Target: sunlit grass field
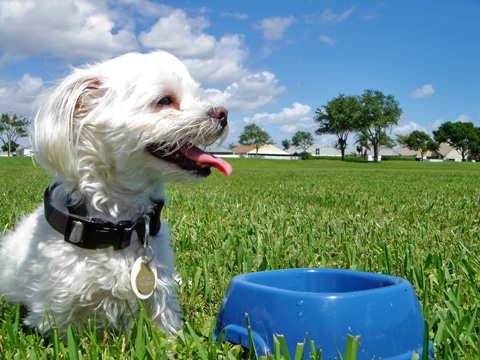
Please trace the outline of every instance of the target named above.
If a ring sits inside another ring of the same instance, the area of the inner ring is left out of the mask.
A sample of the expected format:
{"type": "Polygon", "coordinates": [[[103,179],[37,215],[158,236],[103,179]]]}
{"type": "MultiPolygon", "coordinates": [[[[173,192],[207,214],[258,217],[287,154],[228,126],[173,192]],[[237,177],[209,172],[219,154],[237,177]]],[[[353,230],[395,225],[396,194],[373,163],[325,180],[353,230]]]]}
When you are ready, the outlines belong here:
{"type": "MultiPolygon", "coordinates": [[[[176,266],[184,281],[180,289],[180,299],[186,322],[184,330],[176,342],[167,342],[143,317],[129,335],[97,334],[86,329],[84,334],[70,333],[68,341],[59,341],[58,337],[45,338],[21,327],[21,309],[0,302],[0,357],[35,358],[150,358],[201,359],[250,357],[239,346],[214,344],[212,334],[221,301],[231,277],[246,272],[289,268],[320,267],[359,270],[393,275],[408,279],[413,285],[421,302],[438,359],[480,359],[480,344],[478,308],[480,303],[480,222],[480,163],[426,163],[414,162],[344,163],[337,161],[285,161],[246,159],[232,159],[234,173],[228,178],[215,171],[204,183],[194,186],[170,185],[167,192],[171,205],[163,211],[163,218],[170,223],[174,238],[172,245],[177,255],[176,266]]],[[[43,191],[49,182],[49,177],[28,159],[0,159],[0,231],[12,228],[21,213],[28,213],[42,201],[43,191]]],[[[358,359],[366,358],[364,354],[359,354],[358,359]]]]}

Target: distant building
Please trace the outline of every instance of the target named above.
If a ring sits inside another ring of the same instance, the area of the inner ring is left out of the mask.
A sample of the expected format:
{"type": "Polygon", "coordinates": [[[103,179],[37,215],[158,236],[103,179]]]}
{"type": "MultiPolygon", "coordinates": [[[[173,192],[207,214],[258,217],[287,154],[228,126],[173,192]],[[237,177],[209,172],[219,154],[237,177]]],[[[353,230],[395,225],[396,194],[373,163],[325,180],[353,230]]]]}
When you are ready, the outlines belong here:
{"type": "MultiPolygon", "coordinates": [[[[358,153],[356,145],[351,147],[347,147],[345,151],[345,155],[348,156],[365,157],[369,161],[374,161],[374,154],[373,147],[370,149],[363,149],[362,153],[358,153]]],[[[398,157],[401,155],[393,149],[385,146],[380,146],[379,151],[379,160],[381,161],[382,157],[398,157]]]]}
{"type": "Polygon", "coordinates": [[[462,157],[461,152],[453,148],[453,147],[446,143],[441,143],[438,151],[431,153],[431,154],[427,154],[427,159],[429,155],[430,155],[430,158],[435,159],[435,158],[444,160],[445,161],[451,161],[460,162],[462,161],[462,157]]]}
{"type": "Polygon", "coordinates": [[[20,148],[16,150],[16,155],[19,157],[29,157],[33,156],[33,152],[31,147],[26,147],[28,148],[20,148]]]}
{"type": "MultiPolygon", "coordinates": [[[[258,158],[267,159],[272,159],[295,160],[299,158],[283,150],[272,144],[260,144],[258,151],[258,158]]],[[[257,157],[256,145],[254,144],[252,145],[240,145],[232,149],[237,156],[241,157],[245,157],[252,158],[257,157]]]]}
{"type": "MultiPolygon", "coordinates": [[[[313,156],[324,156],[341,157],[341,151],[337,149],[332,146],[325,144],[314,144],[306,149],[307,153],[313,156]]],[[[299,155],[305,151],[301,148],[297,147],[293,147],[286,150],[291,154],[297,154],[299,155]]]]}
{"type": "Polygon", "coordinates": [[[233,150],[230,149],[216,143],[211,145],[204,148],[204,151],[218,157],[236,157],[233,151],[233,150]]]}
{"type": "Polygon", "coordinates": [[[411,150],[407,148],[394,148],[393,150],[398,153],[401,157],[412,157],[419,158],[420,156],[420,151],[417,151],[411,150]]]}
{"type": "MultiPolygon", "coordinates": [[[[462,157],[460,151],[455,149],[446,143],[441,143],[439,150],[435,151],[426,151],[424,154],[424,160],[435,161],[449,161],[462,162],[462,157]]],[[[393,149],[403,157],[410,157],[421,158],[421,152],[408,149],[409,148],[397,148],[393,149]]]]}

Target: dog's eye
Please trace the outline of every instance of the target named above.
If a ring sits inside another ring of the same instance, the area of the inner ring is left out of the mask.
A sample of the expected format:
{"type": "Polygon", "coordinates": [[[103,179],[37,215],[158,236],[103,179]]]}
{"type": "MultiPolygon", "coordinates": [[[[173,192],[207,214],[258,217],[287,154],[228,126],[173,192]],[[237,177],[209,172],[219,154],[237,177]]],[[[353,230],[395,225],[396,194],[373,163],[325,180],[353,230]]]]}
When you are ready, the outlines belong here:
{"type": "Polygon", "coordinates": [[[172,104],[173,102],[172,98],[170,97],[163,97],[163,98],[159,100],[156,104],[158,106],[167,106],[172,104]]]}

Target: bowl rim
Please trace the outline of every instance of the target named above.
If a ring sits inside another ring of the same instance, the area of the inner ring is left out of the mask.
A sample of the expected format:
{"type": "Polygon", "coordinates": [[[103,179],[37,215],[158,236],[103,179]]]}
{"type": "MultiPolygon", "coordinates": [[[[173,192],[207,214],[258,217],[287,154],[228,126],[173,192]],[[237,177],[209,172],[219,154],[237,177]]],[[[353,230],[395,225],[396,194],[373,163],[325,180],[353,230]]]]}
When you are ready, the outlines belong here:
{"type": "Polygon", "coordinates": [[[351,296],[354,294],[358,296],[370,296],[374,293],[394,291],[399,287],[405,287],[409,288],[413,286],[405,279],[390,275],[353,270],[345,269],[319,268],[296,268],[294,269],[287,269],[271,270],[239,274],[231,280],[231,284],[237,284],[243,287],[247,287],[250,289],[266,292],[270,292],[290,294],[296,294],[300,293],[304,296],[317,296],[338,297],[351,296]],[[254,281],[258,278],[263,279],[280,276],[286,274],[291,276],[296,273],[303,274],[320,274],[330,276],[346,275],[358,279],[362,279],[371,281],[384,282],[381,286],[358,290],[348,291],[317,292],[309,291],[299,291],[282,288],[259,283],[254,281]]]}

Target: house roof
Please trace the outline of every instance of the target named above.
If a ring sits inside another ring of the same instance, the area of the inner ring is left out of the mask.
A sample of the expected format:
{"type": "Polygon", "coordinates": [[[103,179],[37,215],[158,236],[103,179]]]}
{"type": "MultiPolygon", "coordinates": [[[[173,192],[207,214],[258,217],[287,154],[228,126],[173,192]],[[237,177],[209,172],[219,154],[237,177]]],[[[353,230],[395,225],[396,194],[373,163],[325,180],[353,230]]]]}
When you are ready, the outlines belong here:
{"type": "Polygon", "coordinates": [[[454,150],[454,148],[447,143],[441,143],[440,146],[439,150],[437,150],[437,152],[444,156],[448,155],[450,152],[454,150]]]}
{"type": "Polygon", "coordinates": [[[236,154],[242,154],[247,153],[253,149],[254,151],[255,149],[255,144],[251,145],[240,145],[232,148],[232,151],[236,154]]]}
{"type": "Polygon", "coordinates": [[[216,143],[213,144],[204,148],[204,151],[208,153],[217,154],[232,154],[234,153],[233,150],[232,150],[221,145],[216,143]]]}
{"type": "MultiPolygon", "coordinates": [[[[400,156],[400,155],[395,149],[389,148],[385,146],[381,146],[379,150],[379,155],[382,156],[400,156]]],[[[356,155],[357,153],[357,149],[356,145],[351,147],[347,147],[345,151],[346,156],[347,155],[356,155]]],[[[373,155],[374,152],[372,147],[371,149],[367,150],[367,155],[373,155]]]]}
{"type": "MultiPolygon", "coordinates": [[[[260,146],[258,150],[258,154],[263,155],[290,155],[289,153],[283,150],[272,144],[264,144],[260,146]]],[[[240,145],[232,149],[235,154],[256,154],[256,144],[251,144],[253,145],[240,145]]]]}
{"type": "MultiPolygon", "coordinates": [[[[315,155],[317,149],[319,149],[320,153],[320,155],[337,156],[341,156],[341,152],[337,149],[330,145],[326,144],[314,144],[307,148],[305,152],[315,155]]],[[[290,154],[301,153],[305,150],[299,147],[293,147],[287,150],[290,154]]]]}
{"type": "Polygon", "coordinates": [[[394,148],[393,150],[399,154],[400,156],[409,157],[415,157],[420,156],[420,152],[406,148],[394,148]]]}
{"type": "MultiPolygon", "coordinates": [[[[439,154],[443,157],[447,157],[451,152],[456,150],[447,143],[441,143],[439,149],[439,150],[433,152],[431,151],[427,151],[424,153],[424,157],[425,157],[438,156],[434,154],[439,154]]],[[[418,157],[422,156],[420,151],[411,150],[407,148],[394,148],[396,149],[392,149],[402,156],[413,156],[418,157]]]]}

